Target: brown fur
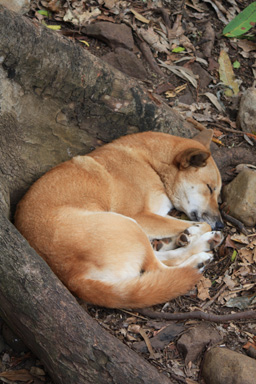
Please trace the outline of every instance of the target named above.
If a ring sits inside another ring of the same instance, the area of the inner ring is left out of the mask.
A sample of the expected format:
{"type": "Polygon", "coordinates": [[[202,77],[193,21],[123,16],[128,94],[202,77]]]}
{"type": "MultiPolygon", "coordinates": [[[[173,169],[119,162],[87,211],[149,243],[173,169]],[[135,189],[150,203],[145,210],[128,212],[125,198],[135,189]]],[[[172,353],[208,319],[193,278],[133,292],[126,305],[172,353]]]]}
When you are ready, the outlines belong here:
{"type": "MultiPolygon", "coordinates": [[[[221,184],[220,177],[216,166],[209,152],[209,135],[204,134],[193,140],[176,137],[161,133],[146,132],[124,137],[100,148],[85,156],[79,156],[56,167],[49,171],[34,184],[18,205],[15,217],[15,225],[32,246],[46,261],[57,275],[74,294],[89,302],[108,307],[143,307],[167,301],[188,291],[200,279],[200,274],[194,266],[178,267],[168,267],[158,260],[151,247],[148,237],[153,238],[177,237],[194,223],[173,219],[164,215],[157,214],[167,198],[181,210],[179,199],[182,193],[178,187],[188,180],[196,184],[211,184],[216,190],[213,195],[207,194],[207,186],[201,194],[205,194],[205,209],[211,220],[219,219],[217,199],[221,184]]],[[[202,233],[209,231],[211,227],[205,223],[202,233]]],[[[187,259],[196,252],[192,251],[182,258],[187,259]]],[[[179,265],[176,259],[168,264],[179,265]]]]}

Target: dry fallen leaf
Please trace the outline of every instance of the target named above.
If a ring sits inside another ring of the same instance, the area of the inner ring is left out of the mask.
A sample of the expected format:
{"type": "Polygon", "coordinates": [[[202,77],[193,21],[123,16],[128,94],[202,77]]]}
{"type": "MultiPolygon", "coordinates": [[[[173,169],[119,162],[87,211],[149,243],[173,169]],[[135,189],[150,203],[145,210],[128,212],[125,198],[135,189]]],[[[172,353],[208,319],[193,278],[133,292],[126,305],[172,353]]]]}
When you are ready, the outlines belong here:
{"type": "Polygon", "coordinates": [[[221,112],[225,111],[224,110],[223,106],[220,103],[215,95],[209,92],[207,92],[203,94],[209,98],[209,99],[217,109],[221,112]]]}
{"type": "Polygon", "coordinates": [[[197,285],[198,293],[198,298],[204,301],[204,300],[209,299],[211,298],[209,292],[209,288],[210,288],[212,284],[210,279],[203,276],[200,280],[197,285]]]}
{"type": "Polygon", "coordinates": [[[233,234],[235,235],[231,236],[231,239],[236,242],[243,244],[249,244],[249,241],[247,236],[242,234],[233,234]]]}
{"type": "Polygon", "coordinates": [[[197,82],[196,77],[191,70],[187,68],[174,65],[169,65],[162,61],[163,60],[158,59],[160,65],[169,70],[178,76],[184,79],[189,81],[196,89],[197,87],[197,82]]]}
{"type": "Polygon", "coordinates": [[[170,49],[169,45],[167,42],[163,42],[160,40],[160,36],[154,32],[153,28],[148,28],[147,30],[143,28],[140,28],[138,31],[140,36],[155,50],[158,52],[169,53],[169,49],[170,49]]]}
{"type": "Polygon", "coordinates": [[[237,95],[239,91],[239,87],[234,74],[232,65],[229,57],[226,51],[225,50],[221,50],[218,62],[220,66],[219,69],[220,80],[228,87],[225,91],[225,96],[230,96],[237,95]]]}
{"type": "Polygon", "coordinates": [[[4,378],[10,381],[18,381],[25,382],[31,380],[33,380],[33,376],[29,373],[29,371],[25,369],[20,369],[22,370],[13,370],[7,371],[0,373],[0,377],[4,378]]]}
{"type": "Polygon", "coordinates": [[[142,15],[135,10],[131,8],[130,11],[134,14],[135,18],[143,23],[144,23],[148,24],[149,22],[149,20],[147,19],[142,15]]]}
{"type": "Polygon", "coordinates": [[[237,43],[240,48],[244,50],[243,51],[247,52],[247,53],[252,51],[256,51],[256,43],[252,41],[248,40],[244,39],[246,40],[238,40],[238,43],[237,43]]]}

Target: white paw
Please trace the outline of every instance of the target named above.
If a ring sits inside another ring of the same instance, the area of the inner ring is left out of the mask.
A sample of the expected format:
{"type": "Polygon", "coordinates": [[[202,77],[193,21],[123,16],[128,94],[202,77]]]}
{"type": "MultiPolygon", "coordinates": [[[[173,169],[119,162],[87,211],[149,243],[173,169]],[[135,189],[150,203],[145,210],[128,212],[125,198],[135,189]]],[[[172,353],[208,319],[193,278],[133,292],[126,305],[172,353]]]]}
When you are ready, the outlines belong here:
{"type": "Polygon", "coordinates": [[[190,244],[194,242],[198,239],[205,233],[210,231],[211,229],[210,225],[204,222],[195,222],[188,228],[178,236],[176,243],[179,246],[185,246],[190,244]]]}
{"type": "Polygon", "coordinates": [[[199,241],[205,243],[206,249],[207,250],[212,250],[219,246],[222,242],[223,240],[223,236],[221,232],[219,231],[213,231],[205,233],[201,236],[199,241]]]}
{"type": "Polygon", "coordinates": [[[180,265],[180,267],[189,266],[199,269],[199,273],[200,271],[202,273],[205,268],[206,265],[213,260],[213,254],[209,252],[201,252],[192,256],[180,265]]]}

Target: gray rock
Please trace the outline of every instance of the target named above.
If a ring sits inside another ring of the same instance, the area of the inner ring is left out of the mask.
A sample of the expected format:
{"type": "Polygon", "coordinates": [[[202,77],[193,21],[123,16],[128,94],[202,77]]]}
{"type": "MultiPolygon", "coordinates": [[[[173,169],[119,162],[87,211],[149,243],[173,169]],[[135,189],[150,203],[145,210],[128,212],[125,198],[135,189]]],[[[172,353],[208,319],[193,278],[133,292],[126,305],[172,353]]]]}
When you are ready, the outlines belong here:
{"type": "Polygon", "coordinates": [[[177,342],[177,346],[178,350],[182,353],[185,358],[185,363],[194,362],[202,352],[206,345],[212,345],[216,344],[222,340],[222,338],[218,331],[210,324],[205,323],[201,323],[201,324],[193,328],[189,329],[189,331],[183,334],[177,342]]]}
{"type": "Polygon", "coordinates": [[[122,48],[118,48],[114,51],[116,52],[111,52],[101,57],[102,59],[121,71],[125,73],[130,76],[143,80],[147,77],[147,73],[141,62],[138,59],[134,53],[126,49],[122,48]]]}
{"type": "Polygon", "coordinates": [[[238,174],[232,182],[227,185],[223,188],[223,200],[225,204],[225,211],[234,217],[241,221],[248,226],[254,226],[256,223],[256,171],[248,169],[244,169],[243,171],[238,174]]]}
{"type": "Polygon", "coordinates": [[[131,28],[130,28],[124,24],[116,24],[109,22],[97,22],[89,25],[82,27],[82,32],[89,36],[96,38],[106,43],[112,48],[122,47],[132,51],[134,44],[131,28]]]}
{"type": "Polygon", "coordinates": [[[256,378],[256,361],[251,358],[236,352],[229,350],[230,349],[216,347],[207,352],[206,351],[203,367],[202,374],[204,379],[207,384],[255,384],[256,378]]]}
{"type": "Polygon", "coordinates": [[[237,124],[243,131],[256,134],[256,89],[254,88],[248,88],[244,93],[241,99],[238,116],[237,119],[237,124]]]}
{"type": "Polygon", "coordinates": [[[10,10],[20,14],[24,14],[28,12],[30,8],[30,1],[28,0],[1,0],[0,3],[0,4],[4,6],[10,10]]]}

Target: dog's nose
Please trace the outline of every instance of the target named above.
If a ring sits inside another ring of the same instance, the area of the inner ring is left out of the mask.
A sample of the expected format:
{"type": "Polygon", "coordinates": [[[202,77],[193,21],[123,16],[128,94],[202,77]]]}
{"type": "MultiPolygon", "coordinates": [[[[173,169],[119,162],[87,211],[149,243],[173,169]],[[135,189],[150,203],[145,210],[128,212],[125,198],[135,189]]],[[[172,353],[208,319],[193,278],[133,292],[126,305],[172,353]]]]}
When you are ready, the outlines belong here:
{"type": "Polygon", "coordinates": [[[222,230],[224,227],[224,223],[221,221],[217,221],[215,224],[214,230],[222,230]]]}

